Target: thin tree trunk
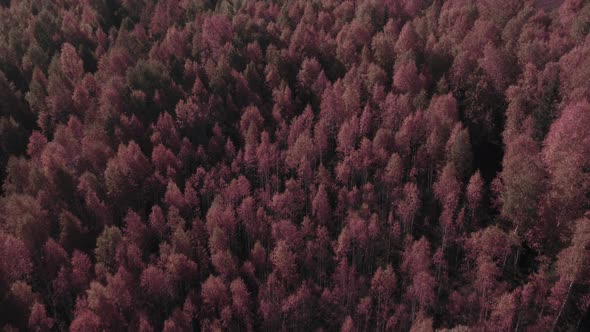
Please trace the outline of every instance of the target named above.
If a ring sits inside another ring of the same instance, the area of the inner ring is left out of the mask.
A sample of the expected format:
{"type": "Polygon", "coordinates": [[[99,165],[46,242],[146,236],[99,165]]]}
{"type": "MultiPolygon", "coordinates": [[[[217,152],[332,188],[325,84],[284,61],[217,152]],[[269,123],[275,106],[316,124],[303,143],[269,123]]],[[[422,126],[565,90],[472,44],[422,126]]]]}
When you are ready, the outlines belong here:
{"type": "Polygon", "coordinates": [[[503,275],[505,267],[507,261],[508,255],[506,255],[503,260],[501,272],[503,275]]]}
{"type": "Polygon", "coordinates": [[[482,299],[484,299],[483,303],[483,307],[481,308],[480,309],[479,317],[479,321],[480,323],[483,319],[482,315],[483,317],[485,314],[485,313],[487,306],[487,301],[486,296],[487,290],[484,289],[482,296],[482,299]]]}
{"type": "Polygon", "coordinates": [[[388,232],[387,250],[387,257],[386,255],[387,261],[389,261],[390,255],[391,246],[391,242],[392,234],[391,236],[392,231],[390,228],[388,232]]]}
{"type": "Polygon", "coordinates": [[[553,323],[551,331],[554,331],[556,327],[558,321],[567,302],[569,295],[570,292],[573,285],[574,281],[572,280],[569,285],[568,290],[566,294],[566,296],[561,306],[558,314],[556,318],[553,323]]]}
{"type": "Polygon", "coordinates": [[[519,245],[517,248],[517,250],[514,264],[515,270],[517,267],[521,249],[519,245]]]}

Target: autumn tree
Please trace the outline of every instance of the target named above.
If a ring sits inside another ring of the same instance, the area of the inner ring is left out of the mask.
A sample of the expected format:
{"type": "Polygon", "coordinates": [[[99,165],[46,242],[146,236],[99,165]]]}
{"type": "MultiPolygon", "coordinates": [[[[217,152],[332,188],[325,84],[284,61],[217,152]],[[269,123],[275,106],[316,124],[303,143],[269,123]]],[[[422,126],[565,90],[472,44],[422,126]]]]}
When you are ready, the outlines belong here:
{"type": "Polygon", "coordinates": [[[580,313],[576,312],[588,307],[589,303],[583,298],[587,296],[583,290],[578,290],[573,286],[587,283],[586,279],[588,254],[587,247],[590,240],[588,225],[589,227],[588,218],[584,217],[575,221],[573,235],[569,245],[557,255],[556,270],[559,278],[551,290],[551,294],[548,300],[554,314],[551,316],[552,320],[552,328],[555,328],[559,322],[568,310],[572,310],[575,317],[579,317],[580,313]],[[572,302],[572,297],[576,297],[578,303],[574,308],[567,305],[572,302]]]}
{"type": "Polygon", "coordinates": [[[590,167],[590,152],[586,143],[590,140],[590,133],[586,124],[590,122],[590,104],[583,102],[573,105],[569,105],[562,111],[562,115],[552,125],[544,144],[542,155],[547,165],[550,181],[550,197],[554,202],[551,207],[557,210],[559,222],[568,222],[572,219],[579,217],[583,210],[588,207],[584,202],[584,196],[590,191],[590,178],[586,170],[590,167]]]}
{"type": "Polygon", "coordinates": [[[535,219],[540,198],[544,190],[544,182],[545,172],[537,146],[531,138],[523,134],[508,145],[506,153],[503,160],[503,169],[498,182],[500,188],[499,195],[502,206],[501,210],[501,214],[512,222],[515,232],[524,231],[529,227],[531,222],[535,219]]]}
{"type": "Polygon", "coordinates": [[[137,193],[141,192],[144,182],[149,175],[151,170],[149,161],[142,152],[139,146],[135,142],[131,142],[127,145],[121,144],[118,149],[117,154],[114,158],[110,159],[105,170],[104,176],[109,196],[115,201],[124,200],[137,203],[137,193]]]}
{"type": "Polygon", "coordinates": [[[360,0],[327,1],[18,1],[0,0],[0,330],[136,331],[305,330],[351,331],[588,330],[587,216],[589,191],[590,65],[590,3],[581,0],[489,1],[360,0]]]}

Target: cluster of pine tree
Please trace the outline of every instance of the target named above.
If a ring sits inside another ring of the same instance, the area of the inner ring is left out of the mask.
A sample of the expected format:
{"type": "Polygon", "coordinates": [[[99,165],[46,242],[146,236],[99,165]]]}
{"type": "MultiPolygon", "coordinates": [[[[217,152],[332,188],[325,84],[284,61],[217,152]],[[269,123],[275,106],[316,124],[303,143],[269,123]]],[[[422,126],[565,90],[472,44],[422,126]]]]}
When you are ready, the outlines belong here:
{"type": "Polygon", "coordinates": [[[568,331],[590,327],[590,1],[450,0],[219,0],[0,0],[0,327],[4,331],[399,331],[568,331]]]}

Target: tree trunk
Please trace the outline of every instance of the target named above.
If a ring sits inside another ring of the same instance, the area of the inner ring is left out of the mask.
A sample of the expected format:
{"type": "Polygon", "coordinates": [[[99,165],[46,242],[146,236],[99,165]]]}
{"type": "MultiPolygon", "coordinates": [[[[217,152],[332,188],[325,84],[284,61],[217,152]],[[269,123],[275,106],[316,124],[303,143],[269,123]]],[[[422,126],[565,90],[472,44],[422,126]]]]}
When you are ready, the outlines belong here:
{"type": "Polygon", "coordinates": [[[570,292],[573,285],[574,281],[572,280],[569,285],[568,290],[566,294],[566,296],[561,306],[558,314],[556,318],[553,323],[551,331],[554,331],[556,327],[558,321],[567,302],[569,295],[570,292]]]}
{"type": "Polygon", "coordinates": [[[517,250],[514,264],[515,270],[517,267],[521,249],[519,245],[517,248],[517,250]]]}

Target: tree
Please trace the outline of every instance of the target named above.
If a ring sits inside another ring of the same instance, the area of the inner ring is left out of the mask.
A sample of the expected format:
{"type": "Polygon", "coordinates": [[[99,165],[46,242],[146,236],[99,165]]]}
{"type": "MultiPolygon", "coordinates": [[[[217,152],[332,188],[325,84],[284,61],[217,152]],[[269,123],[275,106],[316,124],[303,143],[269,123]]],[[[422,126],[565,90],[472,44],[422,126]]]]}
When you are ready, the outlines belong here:
{"type": "Polygon", "coordinates": [[[383,28],[383,31],[376,33],[373,37],[371,45],[377,63],[387,70],[391,69],[393,63],[392,59],[395,59],[394,48],[395,43],[398,33],[398,29],[396,24],[393,19],[389,19],[387,23],[383,28]]]}
{"type": "Polygon", "coordinates": [[[256,147],[258,144],[258,140],[260,136],[260,130],[262,129],[264,120],[260,114],[258,108],[251,106],[244,109],[241,119],[240,124],[240,129],[245,145],[245,150],[246,156],[251,156],[246,160],[254,159],[256,151],[256,147]]]}
{"type": "Polygon", "coordinates": [[[156,126],[152,125],[154,133],[150,137],[151,142],[155,145],[162,144],[171,149],[178,150],[180,147],[182,139],[177,129],[176,122],[168,112],[164,112],[158,116],[158,119],[155,125],[156,126]]]}
{"type": "Polygon", "coordinates": [[[415,241],[409,246],[404,251],[403,255],[402,270],[409,274],[410,279],[414,278],[417,275],[422,272],[426,272],[430,269],[431,263],[431,249],[429,241],[424,237],[420,239],[415,241]]]}
{"type": "Polygon", "coordinates": [[[45,244],[43,248],[43,270],[50,280],[54,279],[62,267],[68,263],[68,255],[66,251],[54,240],[51,237],[45,244]]]}
{"type": "Polygon", "coordinates": [[[169,318],[164,322],[164,326],[163,331],[168,332],[172,332],[189,330],[192,327],[190,319],[190,316],[185,313],[177,308],[173,312],[170,318],[169,318]]]}
{"type": "Polygon", "coordinates": [[[212,53],[211,55],[215,58],[219,57],[221,49],[225,47],[232,37],[233,33],[231,24],[225,16],[221,15],[213,15],[208,17],[203,21],[202,30],[202,42],[212,53]]]}
{"type": "Polygon", "coordinates": [[[405,249],[403,254],[402,271],[406,272],[411,283],[406,292],[406,296],[411,304],[411,319],[414,319],[417,312],[424,312],[432,308],[435,302],[435,289],[436,281],[430,272],[432,261],[431,262],[430,243],[423,236],[419,241],[415,241],[405,249]]]}
{"type": "Polygon", "coordinates": [[[285,191],[281,193],[273,195],[270,206],[275,213],[284,218],[293,218],[297,216],[301,216],[306,204],[305,197],[305,193],[300,184],[298,184],[295,180],[291,179],[285,183],[285,191]]]}
{"type": "Polygon", "coordinates": [[[70,332],[81,332],[85,331],[98,332],[102,330],[102,325],[100,317],[95,314],[89,310],[85,310],[80,313],[76,315],[69,328],[70,332]]]}
{"type": "Polygon", "coordinates": [[[144,313],[141,313],[137,316],[139,316],[139,318],[137,330],[141,332],[153,332],[154,330],[149,320],[144,313]]]}
{"type": "Polygon", "coordinates": [[[289,285],[293,283],[297,278],[297,272],[295,260],[295,254],[291,252],[291,250],[285,241],[281,239],[277,244],[270,255],[270,260],[273,264],[274,270],[281,278],[285,284],[289,285]]]}
{"type": "Polygon", "coordinates": [[[484,196],[484,183],[481,174],[478,169],[471,177],[468,183],[466,191],[467,199],[468,204],[471,211],[472,218],[474,218],[477,210],[481,203],[484,196]]]}
{"type": "Polygon", "coordinates": [[[331,208],[325,186],[324,184],[320,184],[319,188],[313,201],[312,206],[313,212],[315,216],[320,224],[326,224],[329,222],[331,215],[331,208]]]}
{"type": "Polygon", "coordinates": [[[502,185],[499,193],[502,206],[501,211],[502,216],[506,217],[513,223],[516,232],[521,228],[527,228],[536,216],[539,201],[544,191],[544,182],[545,172],[538,152],[538,148],[534,141],[529,137],[523,134],[514,140],[507,146],[507,150],[503,160],[503,169],[500,175],[500,180],[502,185]]]}
{"type": "Polygon", "coordinates": [[[513,324],[517,305],[516,294],[512,293],[505,293],[499,297],[492,312],[490,316],[490,325],[494,328],[498,328],[504,330],[508,330],[512,329],[513,324]]]}
{"type": "Polygon", "coordinates": [[[427,317],[424,315],[420,315],[415,321],[412,325],[410,332],[433,332],[433,322],[432,318],[427,317]]]}
{"type": "Polygon", "coordinates": [[[204,303],[207,309],[215,312],[220,313],[225,306],[230,304],[231,298],[228,290],[226,285],[221,277],[217,277],[210,275],[207,279],[202,285],[201,290],[201,294],[204,303]]]}
{"type": "MultiPolygon", "coordinates": [[[[431,273],[425,271],[417,274],[412,282],[412,286],[408,289],[408,296],[415,298],[416,300],[412,302],[419,304],[421,310],[428,310],[434,305],[435,301],[435,280],[431,273]]],[[[415,309],[414,308],[415,304],[413,304],[412,310],[414,313],[415,309]]]]}
{"type": "Polygon", "coordinates": [[[37,332],[51,330],[54,324],[54,320],[48,317],[44,306],[36,301],[31,308],[31,312],[29,318],[28,326],[31,331],[35,331],[37,332]]]}
{"type": "Polygon", "coordinates": [[[460,179],[466,179],[471,172],[472,162],[473,158],[469,132],[466,128],[462,128],[460,124],[456,124],[447,143],[446,150],[448,161],[453,164],[460,179]]]}
{"type": "Polygon", "coordinates": [[[250,305],[250,294],[243,280],[239,278],[232,281],[230,285],[230,291],[232,295],[232,306],[233,310],[242,321],[248,330],[252,328],[252,321],[250,305]]]}
{"type": "Polygon", "coordinates": [[[419,40],[413,25],[411,22],[406,22],[403,27],[395,44],[394,50],[399,54],[402,54],[406,52],[416,51],[419,44],[419,40]]]}
{"type": "Polygon", "coordinates": [[[278,170],[278,153],[276,145],[271,142],[269,133],[264,130],[261,134],[260,143],[256,149],[256,158],[258,162],[258,171],[264,182],[262,183],[266,183],[266,181],[270,176],[272,169],[278,170]]]}
{"type": "Polygon", "coordinates": [[[39,201],[30,195],[18,194],[14,194],[2,199],[0,205],[0,210],[2,213],[0,217],[4,229],[9,233],[24,241],[29,250],[33,251],[41,247],[45,242],[49,235],[49,228],[50,226],[46,210],[40,205],[39,201]]]}
{"type": "Polygon", "coordinates": [[[132,243],[143,249],[147,247],[150,239],[149,236],[150,235],[148,229],[139,215],[134,211],[130,209],[124,219],[125,226],[124,231],[125,237],[132,243]]]}
{"type": "Polygon", "coordinates": [[[68,43],[64,43],[61,48],[60,65],[62,70],[65,77],[68,82],[73,85],[82,79],[84,74],[83,61],[79,57],[75,49],[72,45],[68,43]]]}
{"type": "Polygon", "coordinates": [[[33,270],[33,265],[29,250],[23,241],[9,234],[2,233],[0,236],[0,275],[2,276],[1,280],[8,283],[21,279],[25,280],[29,279],[33,270]]]}
{"type": "Polygon", "coordinates": [[[400,217],[405,228],[410,232],[412,231],[413,223],[421,203],[418,188],[415,183],[409,182],[404,185],[403,192],[403,198],[397,205],[397,213],[400,217]]]}
{"type": "Polygon", "coordinates": [[[401,158],[398,153],[393,153],[390,157],[384,170],[384,174],[383,179],[385,184],[389,186],[393,189],[401,185],[404,177],[404,167],[403,162],[401,158]]]}
{"type": "Polygon", "coordinates": [[[414,61],[408,61],[399,65],[395,71],[394,75],[393,80],[394,87],[403,93],[407,93],[414,94],[420,90],[421,86],[418,70],[414,61]]]}
{"type": "Polygon", "coordinates": [[[590,191],[590,2],[579,0],[510,0],[224,1],[170,0],[0,1],[0,330],[143,331],[229,330],[456,331],[479,330],[534,331],[587,329],[590,294],[587,229],[590,191]]]}
{"type": "Polygon", "coordinates": [[[304,89],[310,89],[320,73],[322,69],[319,63],[316,58],[305,58],[301,64],[301,67],[297,76],[298,84],[304,89]]]}
{"type": "Polygon", "coordinates": [[[340,330],[342,332],[351,332],[355,331],[355,329],[354,322],[350,316],[347,316],[344,321],[340,330]]]}
{"type": "Polygon", "coordinates": [[[151,171],[150,163],[142,152],[140,148],[135,142],[132,141],[127,145],[120,144],[116,156],[110,159],[105,170],[104,175],[108,193],[112,200],[116,201],[133,202],[137,203],[139,200],[138,193],[141,193],[143,186],[145,180],[151,171]]]}
{"type": "Polygon", "coordinates": [[[590,177],[587,170],[590,166],[590,151],[588,147],[590,140],[590,131],[588,127],[590,120],[590,104],[584,102],[566,106],[561,115],[552,125],[544,143],[542,155],[547,167],[550,179],[550,198],[555,201],[553,208],[558,210],[558,222],[566,222],[580,216],[585,208],[584,197],[590,190],[590,177]]]}
{"type": "Polygon", "coordinates": [[[478,9],[480,12],[482,17],[486,17],[492,20],[499,26],[504,26],[509,19],[513,16],[516,15],[522,5],[519,2],[510,0],[503,0],[498,2],[494,2],[486,0],[481,2],[477,4],[478,9]]]}
{"type": "Polygon", "coordinates": [[[43,151],[48,142],[46,137],[39,132],[35,131],[29,136],[29,142],[27,146],[27,153],[31,158],[36,159],[40,158],[43,151]]]}
{"type": "Polygon", "coordinates": [[[232,278],[236,275],[238,268],[236,260],[232,254],[229,250],[219,250],[211,254],[211,262],[215,269],[220,275],[226,279],[232,278]]]}
{"type": "Polygon", "coordinates": [[[499,269],[489,257],[490,256],[482,255],[477,258],[477,265],[475,274],[474,287],[479,297],[479,303],[480,311],[479,315],[480,319],[486,319],[489,309],[490,311],[491,302],[494,297],[494,294],[497,290],[497,280],[500,275],[499,269]]]}
{"type": "Polygon", "coordinates": [[[283,326],[288,327],[302,326],[307,327],[311,325],[312,321],[314,305],[314,300],[312,296],[311,290],[308,284],[304,281],[297,289],[294,293],[290,295],[283,301],[281,309],[282,315],[285,315],[283,326]]]}
{"type": "Polygon", "coordinates": [[[403,119],[399,130],[395,134],[395,143],[400,155],[405,157],[416,153],[419,145],[426,139],[426,133],[423,125],[424,121],[424,114],[421,110],[410,114],[403,119]]]}
{"type": "Polygon", "coordinates": [[[164,237],[168,233],[169,229],[169,225],[167,225],[162,209],[157,205],[153,205],[149,217],[149,224],[151,229],[160,237],[164,237]]]}
{"type": "Polygon", "coordinates": [[[118,227],[114,226],[106,227],[101,234],[97,239],[95,253],[97,263],[101,263],[105,265],[105,267],[111,271],[114,271],[115,267],[115,255],[118,245],[122,242],[123,238],[122,233],[118,227]]]}
{"type": "Polygon", "coordinates": [[[454,218],[459,202],[461,190],[461,183],[457,178],[456,170],[452,164],[447,164],[443,169],[437,181],[434,185],[434,191],[435,195],[443,207],[443,211],[439,219],[443,230],[443,248],[445,248],[449,239],[453,241],[455,236],[454,231],[454,223],[453,225],[454,218]]]}
{"type": "Polygon", "coordinates": [[[92,263],[87,255],[77,250],[74,250],[71,260],[71,268],[72,266],[71,275],[72,286],[75,290],[80,291],[85,290],[91,280],[92,274],[92,263]]]}
{"type": "Polygon", "coordinates": [[[396,276],[390,264],[385,269],[378,267],[371,280],[371,286],[370,290],[376,303],[377,326],[384,326],[386,321],[389,316],[389,313],[392,308],[394,293],[396,289],[397,281],[396,276]]]}
{"type": "MultiPolygon", "coordinates": [[[[584,217],[575,221],[573,235],[569,246],[562,250],[557,256],[556,271],[558,273],[559,279],[551,290],[551,294],[548,300],[555,314],[553,319],[552,328],[554,329],[560,320],[564,315],[564,310],[568,310],[566,306],[570,301],[570,296],[575,289],[572,287],[576,284],[587,284],[588,268],[588,246],[590,243],[590,223],[588,218],[584,217]]],[[[587,296],[586,291],[581,293],[576,296],[587,296]]],[[[582,313],[575,313],[577,317],[582,313]]]]}
{"type": "Polygon", "coordinates": [[[177,209],[182,212],[186,212],[188,204],[184,196],[180,190],[175,182],[169,180],[166,191],[164,195],[164,202],[168,209],[177,209]]]}
{"type": "Polygon", "coordinates": [[[492,82],[495,89],[499,92],[504,92],[513,79],[514,75],[514,70],[509,62],[510,56],[501,49],[499,50],[490,42],[484,46],[483,57],[479,61],[480,66],[492,82]]]}
{"type": "Polygon", "coordinates": [[[157,173],[162,177],[174,177],[177,170],[181,168],[181,163],[179,159],[175,156],[173,152],[162,144],[158,144],[152,151],[151,161],[157,173]]]}
{"type": "Polygon", "coordinates": [[[166,303],[171,300],[174,294],[172,288],[170,275],[165,271],[150,264],[141,274],[140,285],[145,294],[149,300],[155,303],[166,303]]]}

